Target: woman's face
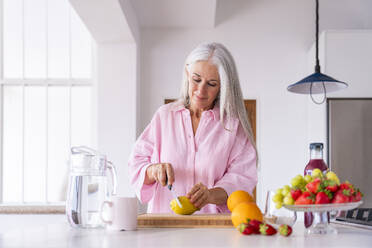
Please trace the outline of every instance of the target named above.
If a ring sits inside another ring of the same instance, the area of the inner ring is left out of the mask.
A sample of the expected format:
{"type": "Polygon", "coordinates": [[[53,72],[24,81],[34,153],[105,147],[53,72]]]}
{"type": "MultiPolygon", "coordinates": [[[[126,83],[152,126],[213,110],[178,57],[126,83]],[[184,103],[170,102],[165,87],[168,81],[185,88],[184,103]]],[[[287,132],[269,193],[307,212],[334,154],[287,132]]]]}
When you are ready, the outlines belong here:
{"type": "Polygon", "coordinates": [[[200,61],[191,65],[189,71],[188,70],[189,90],[190,102],[191,108],[204,110],[212,108],[214,101],[218,95],[220,88],[220,83],[219,74],[216,66],[212,64],[207,61],[200,61]]]}

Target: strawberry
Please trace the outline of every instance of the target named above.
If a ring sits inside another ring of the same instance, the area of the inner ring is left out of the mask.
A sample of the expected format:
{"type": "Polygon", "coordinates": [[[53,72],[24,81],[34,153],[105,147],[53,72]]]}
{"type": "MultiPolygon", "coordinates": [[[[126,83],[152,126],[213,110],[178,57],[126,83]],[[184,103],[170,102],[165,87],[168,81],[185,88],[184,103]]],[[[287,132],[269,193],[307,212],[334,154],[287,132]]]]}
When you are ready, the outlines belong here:
{"type": "Polygon", "coordinates": [[[309,183],[305,186],[308,191],[314,194],[318,193],[321,189],[321,179],[319,178],[314,179],[312,182],[309,183]]]}
{"type": "Polygon", "coordinates": [[[346,181],[340,184],[340,186],[341,189],[349,189],[353,187],[353,186],[350,182],[346,181]]]}
{"type": "Polygon", "coordinates": [[[353,202],[357,202],[361,200],[362,200],[363,194],[359,189],[356,189],[356,190],[352,196],[352,200],[353,202]]]}
{"type": "Polygon", "coordinates": [[[284,224],[283,224],[279,226],[279,233],[283,236],[288,236],[292,233],[292,229],[291,226],[284,224]]]}
{"type": "Polygon", "coordinates": [[[251,234],[255,232],[253,231],[255,231],[253,227],[248,225],[249,224],[244,223],[240,223],[242,224],[239,224],[237,228],[239,231],[241,233],[245,235],[249,235],[251,234]]]}
{"type": "Polygon", "coordinates": [[[260,224],[261,226],[262,222],[254,219],[248,219],[247,222],[248,226],[252,227],[253,228],[253,232],[256,234],[260,234],[259,228],[260,230],[260,224]]]}
{"type": "Polygon", "coordinates": [[[338,185],[335,185],[331,186],[327,186],[326,189],[327,190],[331,192],[335,192],[339,189],[338,185]]]}
{"type": "Polygon", "coordinates": [[[348,190],[350,194],[353,194],[355,192],[354,187],[352,184],[347,181],[343,182],[345,183],[340,184],[339,188],[343,190],[348,190]]]}
{"type": "Polygon", "coordinates": [[[322,192],[318,192],[316,196],[315,204],[326,204],[330,203],[330,198],[325,192],[321,191],[322,192]]]}
{"type": "Polygon", "coordinates": [[[277,233],[277,230],[275,228],[268,224],[262,224],[261,223],[260,228],[259,230],[261,234],[266,235],[273,235],[277,233]]]}
{"type": "Polygon", "coordinates": [[[294,201],[296,201],[298,197],[302,194],[302,191],[299,189],[291,189],[290,192],[292,197],[294,201]]]}
{"type": "Polygon", "coordinates": [[[335,194],[333,198],[332,203],[346,203],[350,201],[350,191],[345,189],[341,189],[341,187],[335,194]]]}
{"type": "Polygon", "coordinates": [[[338,190],[339,186],[338,186],[336,181],[330,180],[328,180],[328,179],[324,181],[323,184],[326,190],[329,190],[331,192],[336,192],[338,190]]]}
{"type": "Polygon", "coordinates": [[[306,191],[302,193],[300,197],[299,196],[297,200],[296,200],[294,204],[297,205],[302,205],[313,204],[314,202],[314,195],[307,191],[306,191]]]}

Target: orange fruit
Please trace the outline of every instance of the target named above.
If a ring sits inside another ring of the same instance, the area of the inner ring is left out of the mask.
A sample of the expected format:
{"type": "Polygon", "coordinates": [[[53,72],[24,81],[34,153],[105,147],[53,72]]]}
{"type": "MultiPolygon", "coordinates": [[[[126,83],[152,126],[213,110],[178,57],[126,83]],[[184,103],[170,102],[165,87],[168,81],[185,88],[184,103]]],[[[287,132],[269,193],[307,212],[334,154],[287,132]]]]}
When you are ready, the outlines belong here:
{"type": "Polygon", "coordinates": [[[241,203],[244,202],[254,202],[254,200],[252,196],[248,193],[247,192],[242,190],[237,190],[239,191],[233,191],[235,192],[231,193],[227,200],[227,205],[228,209],[232,212],[235,207],[236,206],[241,203]]]}
{"type": "Polygon", "coordinates": [[[236,206],[233,210],[231,215],[231,219],[234,226],[237,227],[239,224],[248,222],[247,221],[247,219],[254,219],[262,222],[263,220],[263,216],[260,210],[256,204],[252,202],[243,202],[236,206]]]}

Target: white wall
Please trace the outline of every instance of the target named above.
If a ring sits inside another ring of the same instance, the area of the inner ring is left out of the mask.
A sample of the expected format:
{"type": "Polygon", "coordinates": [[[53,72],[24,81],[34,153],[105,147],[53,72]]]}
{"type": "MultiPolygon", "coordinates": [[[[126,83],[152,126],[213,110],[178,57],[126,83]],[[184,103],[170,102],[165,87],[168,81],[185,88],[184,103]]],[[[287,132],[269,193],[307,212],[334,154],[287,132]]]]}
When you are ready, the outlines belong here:
{"type": "MultiPolygon", "coordinates": [[[[321,34],[321,45],[320,54],[322,61],[322,72],[338,80],[348,83],[349,87],[347,89],[330,94],[329,97],[372,97],[372,30],[352,30],[334,30],[326,31],[321,34]]],[[[326,104],[316,105],[309,100],[308,105],[308,119],[313,121],[308,121],[308,142],[319,141],[324,142],[326,150],[327,148],[327,115],[326,104]]],[[[308,56],[313,58],[314,46],[308,56]]],[[[327,160],[327,153],[325,152],[324,156],[327,160]]],[[[323,98],[320,96],[315,99],[323,98]]],[[[314,69],[312,65],[310,69],[314,69]]]]}
{"type": "Polygon", "coordinates": [[[95,41],[94,53],[94,62],[95,82],[93,90],[94,108],[93,114],[94,120],[93,126],[94,126],[96,148],[102,153],[107,155],[107,158],[115,164],[118,174],[118,194],[123,195],[134,195],[134,191],[130,187],[128,175],[127,164],[128,157],[136,138],[137,123],[139,120],[137,113],[137,104],[139,104],[139,72],[138,68],[139,64],[139,50],[137,44],[140,39],[140,32],[136,15],[129,0],[69,0],[87,27],[95,41]]]}
{"type": "MultiPolygon", "coordinates": [[[[184,60],[189,52],[199,43],[205,41],[214,41],[221,42],[229,48],[235,58],[239,73],[243,94],[246,99],[257,99],[257,139],[260,161],[258,200],[262,210],[264,195],[267,189],[275,188],[288,183],[291,177],[303,173],[303,169],[308,159],[308,96],[298,95],[286,92],[286,87],[290,84],[298,81],[309,74],[308,67],[308,52],[314,40],[314,1],[302,0],[240,0],[217,2],[217,25],[214,29],[198,28],[188,29],[166,28],[149,28],[141,30],[141,92],[140,125],[141,131],[149,122],[154,112],[163,102],[164,98],[178,97],[184,60]]],[[[345,0],[321,0],[321,29],[372,28],[372,1],[364,0],[351,1],[345,0]]]]}
{"type": "Polygon", "coordinates": [[[108,43],[97,46],[97,92],[97,112],[98,150],[107,155],[109,160],[113,161],[116,166],[118,174],[118,194],[130,196],[134,195],[134,191],[130,188],[127,167],[127,162],[131,148],[136,138],[136,80],[137,75],[136,71],[137,63],[137,46],[133,43],[108,43]]]}

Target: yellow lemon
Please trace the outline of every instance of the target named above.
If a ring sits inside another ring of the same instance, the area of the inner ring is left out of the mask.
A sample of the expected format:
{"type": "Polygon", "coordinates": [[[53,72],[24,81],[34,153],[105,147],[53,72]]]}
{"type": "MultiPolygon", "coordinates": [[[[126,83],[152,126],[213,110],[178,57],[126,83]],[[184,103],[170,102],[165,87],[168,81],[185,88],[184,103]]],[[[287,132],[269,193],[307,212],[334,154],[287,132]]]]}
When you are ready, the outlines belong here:
{"type": "Polygon", "coordinates": [[[194,206],[186,196],[180,196],[178,198],[182,206],[182,208],[179,207],[175,199],[173,199],[170,203],[170,207],[174,213],[182,215],[190,215],[194,213],[196,211],[201,210],[194,206]]]}

